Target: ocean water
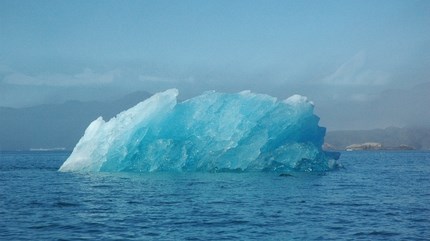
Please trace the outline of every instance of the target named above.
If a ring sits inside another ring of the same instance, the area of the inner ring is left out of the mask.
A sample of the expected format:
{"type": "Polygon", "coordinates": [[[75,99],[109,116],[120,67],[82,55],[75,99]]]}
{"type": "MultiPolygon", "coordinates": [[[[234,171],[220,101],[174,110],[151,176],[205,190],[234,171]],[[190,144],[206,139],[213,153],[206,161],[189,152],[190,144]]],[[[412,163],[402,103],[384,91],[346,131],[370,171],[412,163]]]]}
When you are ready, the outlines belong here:
{"type": "Polygon", "coordinates": [[[325,173],[306,173],[283,176],[273,173],[161,173],[139,174],[117,173],[63,173],[57,171],[70,152],[0,152],[0,240],[299,240],[430,240],[430,152],[414,152],[343,152],[340,160],[346,168],[325,173]]]}

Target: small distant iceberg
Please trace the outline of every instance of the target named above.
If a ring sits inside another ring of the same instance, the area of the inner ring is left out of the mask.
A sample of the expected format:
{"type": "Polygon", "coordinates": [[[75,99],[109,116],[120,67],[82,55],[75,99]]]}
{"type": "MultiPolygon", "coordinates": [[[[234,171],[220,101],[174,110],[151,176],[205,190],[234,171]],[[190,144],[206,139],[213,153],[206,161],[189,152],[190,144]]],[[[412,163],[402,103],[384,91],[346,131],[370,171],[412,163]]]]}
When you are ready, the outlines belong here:
{"type": "Polygon", "coordinates": [[[30,148],[29,151],[40,152],[58,151],[64,151],[68,150],[64,147],[57,147],[53,148],[30,148]]]}
{"type": "Polygon", "coordinates": [[[383,146],[382,145],[381,143],[371,142],[366,142],[368,143],[357,144],[353,144],[346,147],[345,150],[348,151],[366,150],[381,150],[383,146]]]}
{"type": "Polygon", "coordinates": [[[397,151],[404,150],[402,151],[410,150],[414,150],[416,149],[412,147],[404,144],[397,146],[384,146],[383,144],[375,142],[365,142],[367,143],[358,144],[354,144],[350,145],[345,148],[346,151],[370,151],[389,150],[399,150],[397,151]]]}
{"type": "Polygon", "coordinates": [[[100,117],[91,123],[69,157],[60,168],[59,171],[100,172],[196,172],[245,171],[270,171],[279,172],[292,171],[317,172],[330,170],[337,166],[338,153],[331,153],[322,150],[326,128],[318,126],[319,118],[313,114],[314,105],[306,97],[295,95],[285,100],[279,100],[268,95],[252,93],[248,91],[231,94],[212,91],[179,103],[177,102],[178,90],[171,89],[156,94],[126,111],[122,112],[107,122],[100,117]]]}

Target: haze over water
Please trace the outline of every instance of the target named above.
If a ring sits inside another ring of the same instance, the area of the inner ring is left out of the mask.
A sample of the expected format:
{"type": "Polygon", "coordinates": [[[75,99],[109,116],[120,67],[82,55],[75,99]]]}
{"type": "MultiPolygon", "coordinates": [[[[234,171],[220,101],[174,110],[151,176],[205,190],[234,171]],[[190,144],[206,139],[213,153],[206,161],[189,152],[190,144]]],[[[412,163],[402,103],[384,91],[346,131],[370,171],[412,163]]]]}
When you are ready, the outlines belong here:
{"type": "Polygon", "coordinates": [[[321,124],[330,130],[383,128],[391,126],[428,125],[430,116],[427,106],[430,101],[430,33],[428,29],[430,22],[430,1],[321,1],[184,1],[67,1],[17,1],[7,0],[0,3],[0,106],[21,107],[63,102],[69,100],[112,100],[139,89],[153,93],[172,88],[179,88],[183,100],[207,90],[234,92],[245,90],[272,95],[284,99],[294,94],[304,95],[317,104],[316,112],[321,118],[321,124]]]}

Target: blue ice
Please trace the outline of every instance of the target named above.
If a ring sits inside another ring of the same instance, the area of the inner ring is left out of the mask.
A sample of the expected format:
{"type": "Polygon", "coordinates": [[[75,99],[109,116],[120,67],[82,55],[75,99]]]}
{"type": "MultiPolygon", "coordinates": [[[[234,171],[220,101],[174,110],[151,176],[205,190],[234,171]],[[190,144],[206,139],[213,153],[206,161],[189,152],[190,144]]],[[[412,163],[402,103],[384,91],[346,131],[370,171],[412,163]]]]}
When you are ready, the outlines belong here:
{"type": "Polygon", "coordinates": [[[232,94],[213,92],[206,92],[201,95],[179,103],[177,102],[178,90],[171,89],[154,95],[106,122],[100,117],[91,123],[69,157],[61,167],[59,171],[108,172],[153,172],[162,171],[189,172],[200,171],[207,172],[230,171],[273,171],[277,172],[292,171],[328,171],[336,165],[335,156],[322,150],[325,133],[325,128],[318,126],[319,118],[313,114],[314,105],[306,97],[295,95],[282,101],[268,95],[251,93],[247,91],[232,94]]]}

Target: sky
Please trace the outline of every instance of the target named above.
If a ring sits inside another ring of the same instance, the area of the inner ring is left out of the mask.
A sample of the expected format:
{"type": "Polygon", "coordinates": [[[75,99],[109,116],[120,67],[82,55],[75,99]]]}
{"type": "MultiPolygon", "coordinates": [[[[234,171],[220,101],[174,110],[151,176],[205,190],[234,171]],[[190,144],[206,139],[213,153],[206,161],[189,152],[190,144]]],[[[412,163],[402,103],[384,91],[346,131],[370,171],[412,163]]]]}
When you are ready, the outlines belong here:
{"type": "Polygon", "coordinates": [[[178,87],[182,100],[209,90],[233,92],[245,90],[272,95],[282,99],[294,94],[305,95],[315,103],[315,111],[321,118],[321,124],[332,130],[382,128],[391,126],[430,125],[430,1],[398,0],[369,1],[365,0],[287,1],[216,0],[210,1],[129,1],[45,0],[31,1],[0,0],[0,106],[19,108],[43,104],[61,103],[68,100],[110,100],[134,91],[155,92],[178,87]]]}

